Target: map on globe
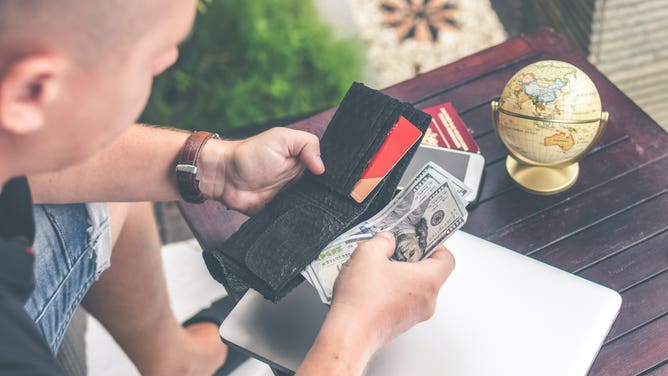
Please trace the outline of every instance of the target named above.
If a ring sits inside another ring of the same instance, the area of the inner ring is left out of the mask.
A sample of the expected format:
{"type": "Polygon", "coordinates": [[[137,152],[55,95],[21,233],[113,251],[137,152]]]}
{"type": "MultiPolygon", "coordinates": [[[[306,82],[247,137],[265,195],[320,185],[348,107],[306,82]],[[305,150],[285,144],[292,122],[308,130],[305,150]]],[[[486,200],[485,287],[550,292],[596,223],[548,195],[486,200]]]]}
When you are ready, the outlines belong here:
{"type": "Polygon", "coordinates": [[[553,164],[560,163],[577,157],[591,144],[599,129],[601,113],[601,103],[596,87],[586,74],[573,65],[558,61],[545,61],[532,64],[522,69],[511,78],[502,93],[499,106],[499,133],[504,141],[513,151],[534,162],[553,164]]]}

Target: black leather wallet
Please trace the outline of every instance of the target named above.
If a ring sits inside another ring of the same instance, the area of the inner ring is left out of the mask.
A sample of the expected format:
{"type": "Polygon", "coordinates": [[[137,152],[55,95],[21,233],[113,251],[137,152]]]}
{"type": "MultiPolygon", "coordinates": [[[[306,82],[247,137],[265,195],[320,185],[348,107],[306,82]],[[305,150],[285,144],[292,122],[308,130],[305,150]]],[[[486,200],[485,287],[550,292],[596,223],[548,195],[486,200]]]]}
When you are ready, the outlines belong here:
{"type": "Polygon", "coordinates": [[[372,216],[389,203],[403,173],[419,144],[415,144],[362,203],[355,202],[349,195],[369,162],[401,115],[407,119],[424,133],[432,117],[408,105],[358,83],[354,83],[346,94],[321,140],[321,154],[326,170],[325,174],[318,176],[306,173],[300,181],[281,192],[259,213],[251,218],[217,250],[205,250],[204,257],[207,267],[214,278],[223,284],[231,295],[238,299],[251,287],[258,291],[266,298],[276,302],[304,280],[299,273],[317,257],[326,244],[354,225],[372,216]]]}

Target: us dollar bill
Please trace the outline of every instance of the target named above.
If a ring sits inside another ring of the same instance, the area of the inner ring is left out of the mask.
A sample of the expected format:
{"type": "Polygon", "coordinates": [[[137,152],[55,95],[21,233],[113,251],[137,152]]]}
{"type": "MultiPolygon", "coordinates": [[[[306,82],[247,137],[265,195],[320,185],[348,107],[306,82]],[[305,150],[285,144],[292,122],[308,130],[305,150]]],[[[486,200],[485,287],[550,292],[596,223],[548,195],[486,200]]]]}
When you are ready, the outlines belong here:
{"type": "Polygon", "coordinates": [[[368,234],[363,234],[340,239],[340,241],[330,243],[315,261],[307,267],[308,272],[310,275],[309,280],[318,293],[323,302],[330,305],[333,294],[333,286],[343,266],[357,247],[358,242],[370,239],[374,235],[368,234]]]}
{"type": "Polygon", "coordinates": [[[373,217],[359,224],[342,234],[327,245],[320,254],[302,273],[307,280],[318,292],[323,302],[331,303],[334,283],[342,267],[357,247],[358,242],[367,240],[377,233],[383,231],[390,231],[395,235],[396,246],[392,259],[399,261],[415,262],[429,256],[432,251],[453,233],[463,226],[467,218],[466,201],[462,198],[471,190],[433,162],[428,162],[414,178],[386,207],[373,217]]]}
{"type": "Polygon", "coordinates": [[[466,185],[454,176],[441,168],[441,172],[445,174],[446,177],[450,182],[454,188],[457,194],[461,197],[463,204],[468,207],[469,201],[465,199],[471,191],[471,188],[466,185]]]}

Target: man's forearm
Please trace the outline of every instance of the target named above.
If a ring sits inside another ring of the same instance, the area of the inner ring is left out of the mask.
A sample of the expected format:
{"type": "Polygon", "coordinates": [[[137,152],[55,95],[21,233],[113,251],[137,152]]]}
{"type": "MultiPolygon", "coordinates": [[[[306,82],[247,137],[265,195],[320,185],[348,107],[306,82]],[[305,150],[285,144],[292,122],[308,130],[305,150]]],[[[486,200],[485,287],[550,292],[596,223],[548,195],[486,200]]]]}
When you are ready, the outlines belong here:
{"type": "Polygon", "coordinates": [[[174,200],[179,197],[174,172],[175,162],[189,134],[182,131],[135,125],[131,127],[113,144],[82,164],[54,173],[42,174],[29,177],[35,203],[109,202],[146,201],[163,201],[174,200]]]}
{"type": "Polygon", "coordinates": [[[373,334],[362,328],[357,326],[358,324],[353,317],[334,316],[329,315],[325,321],[314,344],[297,372],[297,376],[305,376],[316,375],[320,376],[335,375],[362,375],[374,351],[373,334]]]}

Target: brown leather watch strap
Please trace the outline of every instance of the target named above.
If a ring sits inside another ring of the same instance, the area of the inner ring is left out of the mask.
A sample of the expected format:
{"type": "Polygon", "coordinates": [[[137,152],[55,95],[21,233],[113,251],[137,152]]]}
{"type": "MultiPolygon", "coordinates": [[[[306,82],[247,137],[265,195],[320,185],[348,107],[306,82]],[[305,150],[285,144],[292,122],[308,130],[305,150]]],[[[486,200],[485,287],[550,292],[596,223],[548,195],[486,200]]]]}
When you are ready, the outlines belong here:
{"type": "Polygon", "coordinates": [[[206,142],[212,138],[216,139],[220,138],[217,134],[203,131],[196,131],[190,135],[183,148],[176,165],[176,175],[179,191],[184,200],[191,203],[203,203],[205,199],[199,187],[199,180],[196,179],[198,167],[198,162],[201,151],[206,142]]]}

